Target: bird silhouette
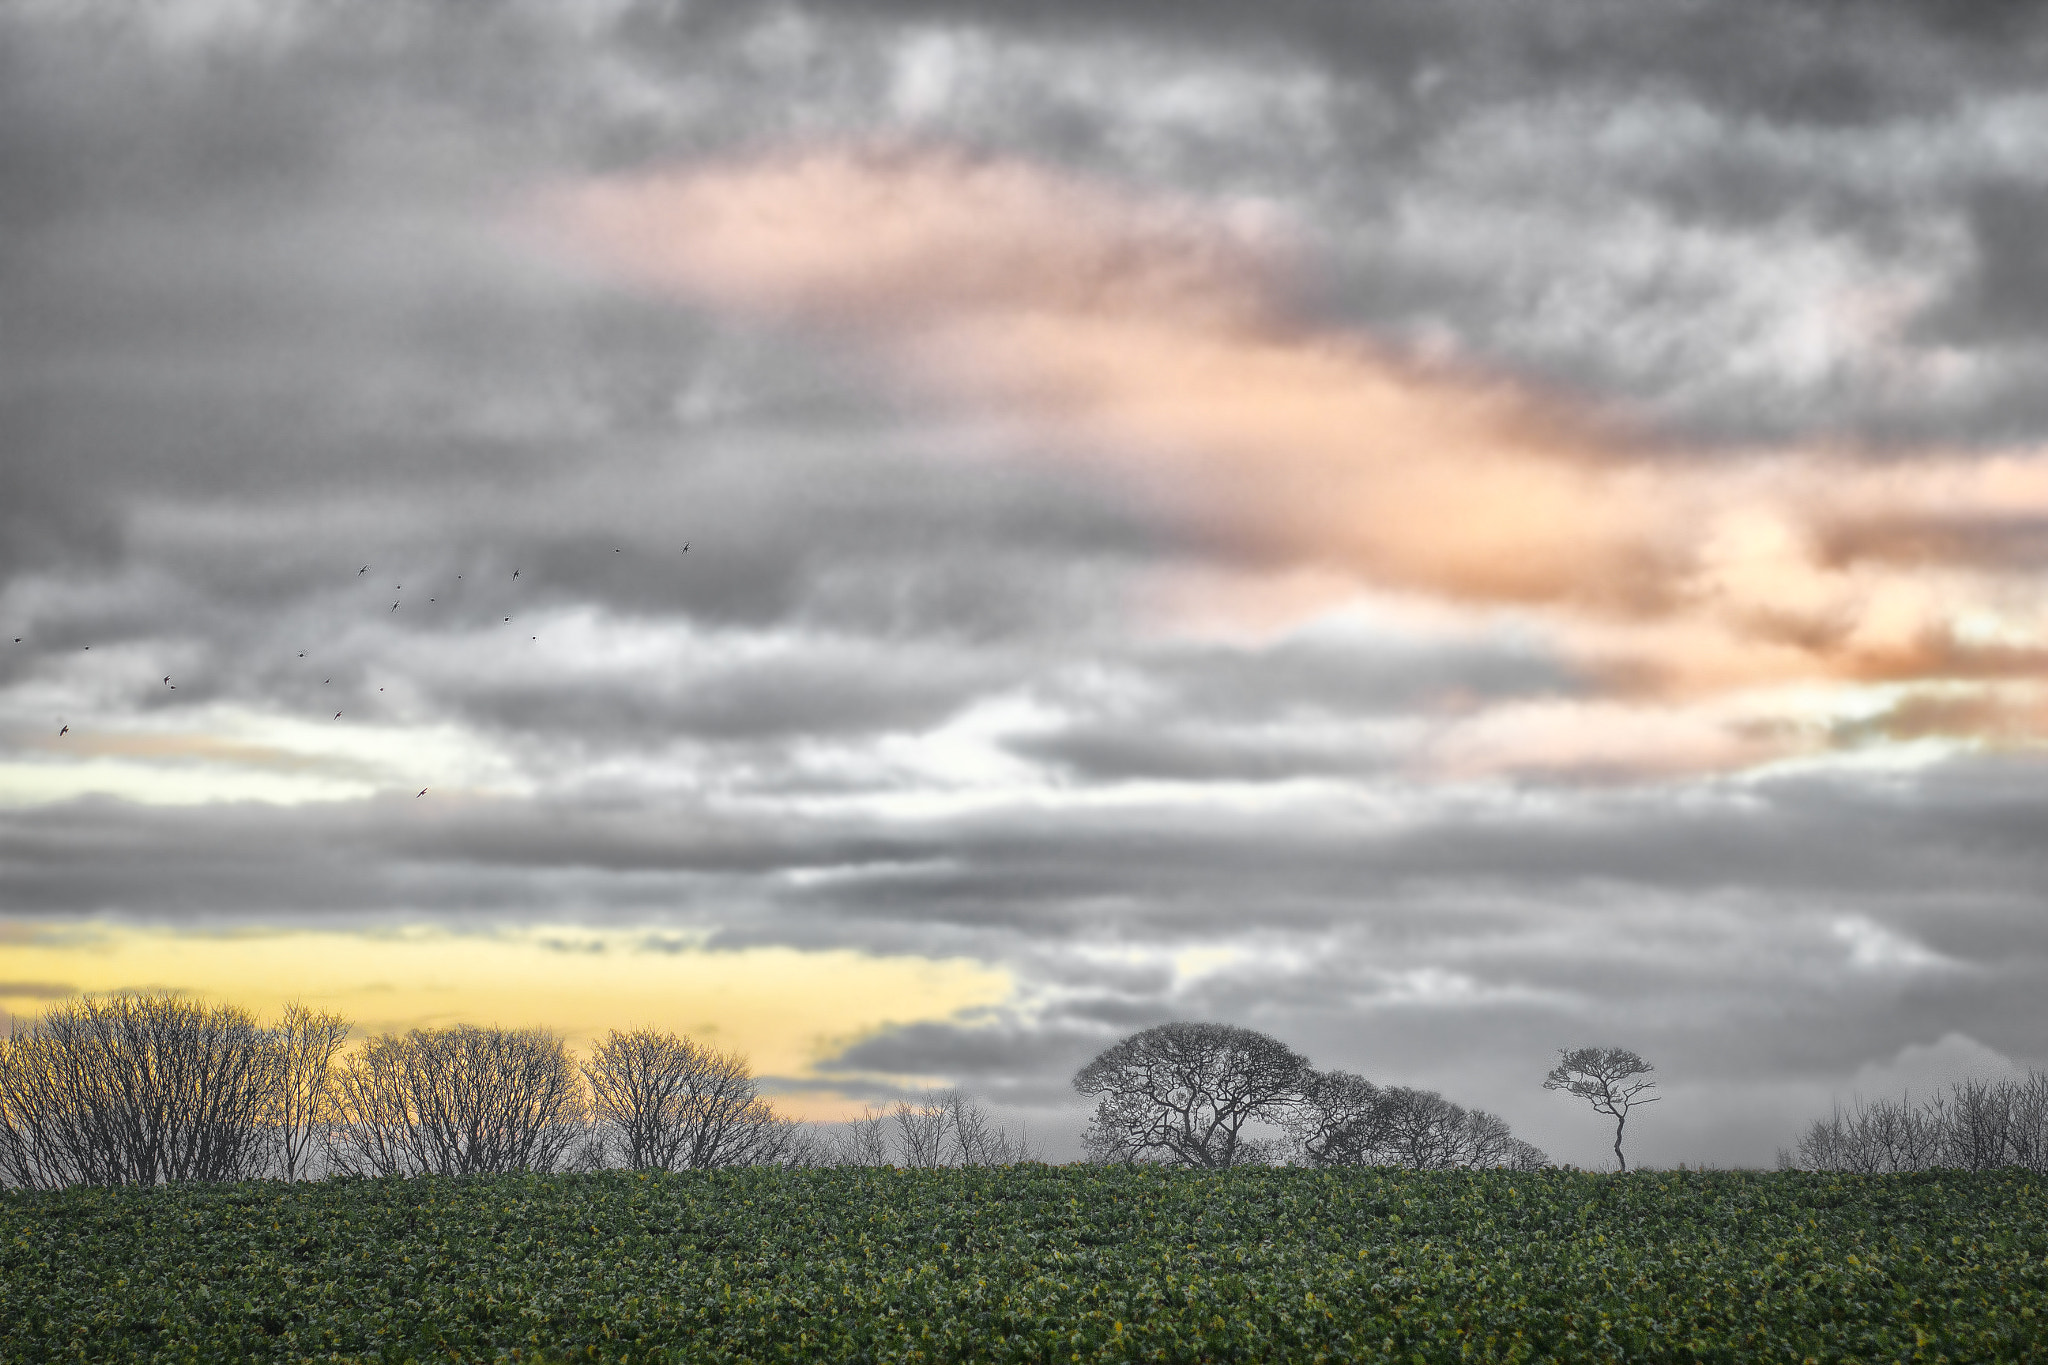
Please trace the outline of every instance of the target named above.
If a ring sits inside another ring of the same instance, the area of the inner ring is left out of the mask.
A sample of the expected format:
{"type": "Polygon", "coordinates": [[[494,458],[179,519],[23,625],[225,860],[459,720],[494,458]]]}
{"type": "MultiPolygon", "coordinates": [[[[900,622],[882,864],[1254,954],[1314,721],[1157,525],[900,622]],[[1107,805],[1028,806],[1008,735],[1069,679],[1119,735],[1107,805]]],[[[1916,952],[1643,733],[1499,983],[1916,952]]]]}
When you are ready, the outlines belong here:
{"type": "Polygon", "coordinates": [[[365,565],[359,571],[359,576],[366,574],[369,566],[365,565]]]}
{"type": "Polygon", "coordinates": [[[323,685],[331,684],[331,678],[323,679],[323,685]]]}
{"type": "Polygon", "coordinates": [[[429,789],[423,787],[416,795],[416,799],[424,796],[429,789]]]}
{"type": "Polygon", "coordinates": [[[519,575],[520,570],[516,569],[513,572],[512,577],[516,579],[519,575]]]}
{"type": "Polygon", "coordinates": [[[59,737],[62,737],[68,734],[69,728],[67,723],[60,728],[59,737]]]}
{"type": "Polygon", "coordinates": [[[302,658],[306,657],[304,652],[299,652],[298,657],[302,658]]]}
{"type": "Polygon", "coordinates": [[[391,610],[395,611],[399,604],[395,602],[392,605],[391,610]]]}
{"type": "Polygon", "coordinates": [[[170,685],[170,679],[169,675],[164,675],[163,682],[166,686],[170,685]]]}
{"type": "Polygon", "coordinates": [[[687,553],[690,547],[690,545],[687,541],[682,548],[682,553],[687,553]]]}
{"type": "Polygon", "coordinates": [[[336,711],[334,718],[337,719],[341,718],[342,714],[342,711],[336,711]]]}

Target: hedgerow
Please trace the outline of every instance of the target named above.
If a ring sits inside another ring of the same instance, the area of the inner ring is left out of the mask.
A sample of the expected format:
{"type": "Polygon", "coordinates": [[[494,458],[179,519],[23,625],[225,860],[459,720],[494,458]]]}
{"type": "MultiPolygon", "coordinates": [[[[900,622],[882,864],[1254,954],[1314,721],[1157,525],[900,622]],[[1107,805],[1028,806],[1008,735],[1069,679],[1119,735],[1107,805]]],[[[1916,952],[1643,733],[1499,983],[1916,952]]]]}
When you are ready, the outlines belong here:
{"type": "Polygon", "coordinates": [[[1390,1172],[1252,1168],[1222,1171],[1032,1166],[908,1171],[869,1168],[371,1180],[11,1192],[0,1196],[0,1356],[10,1360],[794,1360],[899,1361],[1652,1360],[1747,1361],[2039,1360],[2048,1345],[2048,1184],[2026,1172],[1924,1173],[1879,1177],[1777,1173],[1390,1172]]]}

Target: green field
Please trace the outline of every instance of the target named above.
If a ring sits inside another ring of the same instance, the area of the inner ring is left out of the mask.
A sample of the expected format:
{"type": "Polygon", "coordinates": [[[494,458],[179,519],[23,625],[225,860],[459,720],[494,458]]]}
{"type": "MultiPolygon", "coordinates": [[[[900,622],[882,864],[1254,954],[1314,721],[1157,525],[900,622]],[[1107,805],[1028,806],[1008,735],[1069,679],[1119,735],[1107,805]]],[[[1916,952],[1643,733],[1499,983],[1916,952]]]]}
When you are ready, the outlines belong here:
{"type": "Polygon", "coordinates": [[[1939,1173],[1877,1178],[1747,1173],[1455,1173],[1114,1170],[1032,1167],[914,1172],[880,1169],[237,1185],[0,1195],[0,1355],[7,1360],[1183,1360],[2048,1360],[2048,1181],[2019,1173],[1939,1173]]]}

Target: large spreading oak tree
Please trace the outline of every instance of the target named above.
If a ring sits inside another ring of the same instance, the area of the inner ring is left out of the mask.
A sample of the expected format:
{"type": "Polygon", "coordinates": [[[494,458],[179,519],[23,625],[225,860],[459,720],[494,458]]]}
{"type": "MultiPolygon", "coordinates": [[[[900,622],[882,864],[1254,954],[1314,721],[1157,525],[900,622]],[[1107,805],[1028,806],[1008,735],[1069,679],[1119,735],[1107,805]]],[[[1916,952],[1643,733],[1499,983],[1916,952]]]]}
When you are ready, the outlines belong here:
{"type": "Polygon", "coordinates": [[[1225,1024],[1180,1022],[1161,1025],[1130,1036],[1105,1050],[1077,1073],[1072,1084],[1081,1094],[1100,1096],[1084,1142],[1092,1155],[1103,1161],[1158,1161],[1204,1168],[1222,1168],[1268,1159],[1266,1149],[1244,1133],[1249,1123],[1277,1123],[1300,1101],[1311,1071],[1308,1060],[1275,1038],[1249,1029],[1225,1024]]]}

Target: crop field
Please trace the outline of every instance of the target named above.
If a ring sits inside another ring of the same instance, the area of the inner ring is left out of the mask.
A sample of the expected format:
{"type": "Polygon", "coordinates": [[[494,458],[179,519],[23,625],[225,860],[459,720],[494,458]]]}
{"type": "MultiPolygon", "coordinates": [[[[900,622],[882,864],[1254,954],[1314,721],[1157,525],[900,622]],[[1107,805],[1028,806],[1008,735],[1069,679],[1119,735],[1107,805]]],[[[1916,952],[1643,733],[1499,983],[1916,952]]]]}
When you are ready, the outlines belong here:
{"type": "Polygon", "coordinates": [[[1563,1171],[1426,1174],[1253,1169],[1230,1172],[1031,1167],[918,1171],[881,1169],[272,1183],[0,1195],[0,1356],[8,1360],[1174,1360],[1635,1360],[1790,1361],[2018,1360],[2048,1358],[2048,1182],[2020,1173],[1939,1173],[1867,1178],[1776,1173],[1644,1173],[1618,1178],[1563,1171]]]}

